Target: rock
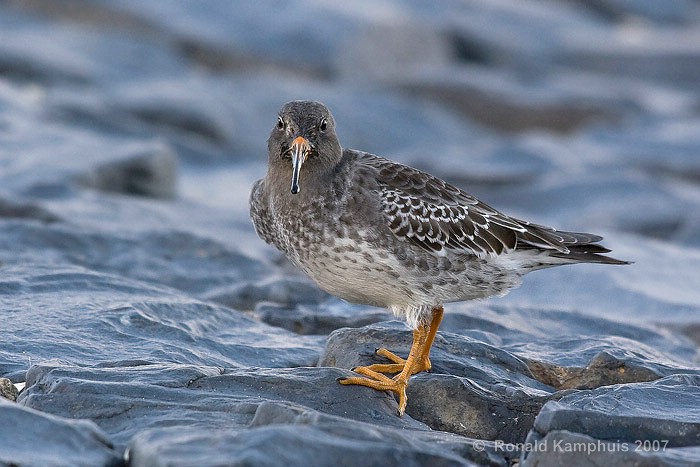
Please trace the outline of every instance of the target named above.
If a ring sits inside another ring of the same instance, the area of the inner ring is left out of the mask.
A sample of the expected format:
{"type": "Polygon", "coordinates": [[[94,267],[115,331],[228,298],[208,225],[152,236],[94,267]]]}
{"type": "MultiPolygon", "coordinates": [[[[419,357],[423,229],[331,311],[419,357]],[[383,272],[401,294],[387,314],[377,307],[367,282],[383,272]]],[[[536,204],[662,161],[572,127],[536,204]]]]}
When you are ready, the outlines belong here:
{"type": "Polygon", "coordinates": [[[287,401],[304,405],[321,412],[381,426],[427,430],[426,426],[408,417],[400,418],[396,416],[394,402],[390,395],[367,388],[355,387],[348,388],[337,383],[336,379],[349,373],[338,369],[320,368],[288,368],[284,369],[252,368],[223,370],[219,368],[180,365],[150,364],[146,362],[124,362],[123,366],[88,368],[49,364],[32,367],[27,376],[28,385],[18,402],[23,405],[54,414],[94,420],[118,445],[125,445],[133,435],[146,429],[170,424],[167,420],[188,420],[189,428],[200,427],[242,428],[250,423],[259,404],[266,401],[287,401]]]}
{"type": "MultiPolygon", "coordinates": [[[[534,379],[527,366],[516,357],[493,347],[465,337],[443,332],[438,335],[431,352],[432,369],[430,373],[414,376],[410,381],[407,392],[408,400],[407,414],[435,429],[457,433],[470,437],[514,443],[524,439],[541,407],[552,395],[552,390],[534,379]]],[[[401,355],[407,355],[410,345],[410,332],[398,330],[404,326],[393,323],[383,323],[358,329],[340,329],[331,334],[319,364],[348,368],[376,363],[386,363],[373,352],[378,347],[385,347],[401,355]]]]}
{"type": "Polygon", "coordinates": [[[614,123],[620,121],[624,114],[625,102],[612,103],[608,95],[583,94],[583,88],[559,96],[551,92],[552,83],[545,83],[546,90],[540,93],[536,91],[539,82],[528,81],[475,67],[471,68],[462,66],[443,69],[409,75],[405,73],[391,84],[404,92],[437,102],[484,126],[506,132],[518,132],[541,129],[564,133],[597,123],[614,123]]]}
{"type": "Polygon", "coordinates": [[[482,381],[439,374],[422,374],[412,378],[407,391],[408,401],[407,413],[412,417],[425,423],[433,429],[455,433],[471,438],[491,440],[514,444],[522,442],[531,428],[537,415],[544,404],[552,395],[540,390],[536,390],[525,386],[512,386],[508,384],[489,384],[482,381]]]}
{"type": "Polygon", "coordinates": [[[96,467],[94,466],[115,467],[124,465],[119,451],[116,450],[107,437],[93,422],[85,420],[73,420],[43,413],[0,398],[0,464],[11,466],[28,465],[77,466],[96,467]]]}
{"type": "Polygon", "coordinates": [[[700,375],[674,375],[653,382],[606,386],[590,391],[579,391],[566,395],[556,402],[549,402],[544,406],[535,423],[535,429],[539,434],[558,429],[576,431],[605,440],[625,440],[632,442],[638,439],[668,439],[670,447],[694,446],[700,434],[700,375]],[[668,405],[673,402],[672,408],[668,405]]]}
{"type": "MultiPolygon", "coordinates": [[[[12,222],[0,224],[0,231],[7,242],[13,244],[13,252],[0,252],[0,261],[20,257],[26,262],[41,264],[48,258],[67,267],[86,268],[97,273],[125,277],[148,284],[155,284],[205,298],[214,290],[243,280],[259,278],[265,270],[262,263],[242,253],[235,247],[193,232],[185,232],[174,229],[160,229],[148,225],[129,231],[107,231],[87,226],[80,228],[64,223],[41,224],[12,222]]],[[[33,282],[31,270],[17,270],[16,274],[27,277],[29,283],[33,282]]]]}
{"type": "Polygon", "coordinates": [[[308,304],[317,305],[331,297],[306,278],[300,277],[276,277],[253,282],[239,281],[235,283],[210,292],[205,297],[210,300],[240,310],[254,310],[259,302],[272,302],[279,305],[290,307],[299,304],[308,304]]]}
{"type": "Polygon", "coordinates": [[[140,153],[130,155],[124,160],[105,163],[97,167],[90,173],[80,177],[81,183],[89,187],[110,192],[158,198],[172,198],[176,195],[177,177],[177,157],[170,148],[160,145],[140,153]]]}
{"type": "Polygon", "coordinates": [[[59,216],[49,211],[40,205],[32,203],[16,202],[16,201],[0,199],[0,217],[4,218],[19,219],[33,219],[48,223],[51,222],[57,222],[61,220],[59,216]]]}
{"type": "Polygon", "coordinates": [[[27,262],[21,265],[4,267],[5,277],[0,282],[0,294],[6,307],[22,310],[0,330],[0,338],[5,344],[0,352],[0,368],[4,374],[21,378],[27,368],[27,361],[40,362],[60,355],[64,362],[77,365],[113,365],[117,362],[138,361],[153,363],[166,362],[212,366],[236,367],[247,366],[306,366],[315,364],[322,349],[322,340],[317,337],[298,336],[282,329],[270,327],[231,309],[189,298],[173,289],[128,279],[122,276],[100,273],[73,266],[61,266],[27,262]],[[9,338],[18,335],[29,326],[27,320],[31,321],[32,332],[44,336],[42,340],[9,338]],[[31,308],[22,307],[28,293],[33,297],[31,308]]]}
{"type": "Polygon", "coordinates": [[[416,0],[354,3],[307,0],[207,3],[165,0],[105,2],[0,2],[0,328],[0,377],[25,386],[15,403],[0,400],[0,465],[123,465],[127,447],[131,465],[318,464],[557,465],[697,465],[700,279],[700,158],[698,63],[700,28],[698,2],[638,0],[475,2],[446,0],[440,9],[416,0]],[[467,304],[449,303],[432,354],[433,370],[411,379],[407,414],[398,418],[394,395],[335,382],[353,366],[380,362],[373,349],[383,345],[405,356],[412,332],[382,309],[349,304],[327,295],[255,235],[247,212],[251,184],[265,173],[266,139],[283,102],[302,98],[322,100],[333,110],[342,146],[368,151],[433,172],[507,214],[554,227],[602,234],[615,256],[636,262],[621,268],[586,265],[535,272],[507,296],[467,304]],[[528,443],[556,441],[633,448],[637,440],[648,441],[648,451],[569,453],[527,451],[528,443]],[[653,450],[666,438],[666,450],[653,450]]]}
{"type": "Polygon", "coordinates": [[[275,425],[256,427],[240,431],[204,430],[195,432],[181,428],[145,432],[134,439],[129,448],[130,466],[139,467],[167,465],[171,463],[184,463],[203,466],[227,464],[251,464],[263,466],[294,465],[322,466],[331,464],[341,466],[357,465],[358,459],[364,459],[363,464],[370,466],[399,465],[405,466],[434,465],[438,466],[457,465],[471,466],[482,465],[503,466],[507,465],[505,460],[494,455],[469,449],[468,444],[454,440],[454,447],[445,440],[435,437],[414,438],[410,433],[389,429],[378,431],[376,427],[364,427],[352,422],[332,425],[275,425]]]}
{"type": "MultiPolygon", "coordinates": [[[[615,454],[618,459],[638,459],[644,465],[651,465],[655,462],[672,464],[678,455],[685,464],[697,459],[697,450],[675,450],[671,453],[666,453],[667,448],[697,447],[697,441],[700,436],[700,377],[696,375],[674,375],[652,382],[606,386],[590,391],[578,391],[565,395],[558,401],[547,402],[535,420],[534,428],[527,437],[526,445],[533,445],[551,434],[551,439],[559,439],[562,431],[581,434],[594,441],[626,443],[628,451],[635,453],[632,457],[615,454]]],[[[547,465],[554,465],[563,453],[553,450],[540,453],[523,453],[523,465],[538,465],[541,461],[547,465]]],[[[586,453],[578,453],[575,465],[587,465],[586,453]]],[[[576,439],[578,435],[565,435],[566,440],[576,439]]],[[[613,463],[615,457],[606,456],[613,463]]],[[[602,449],[595,457],[602,455],[602,449]]]]}
{"type": "Polygon", "coordinates": [[[19,393],[18,389],[15,386],[10,379],[6,378],[0,378],[0,397],[7,399],[11,401],[15,401],[19,393]]]}
{"type": "Polygon", "coordinates": [[[370,307],[360,307],[348,304],[337,299],[332,299],[313,305],[303,303],[292,307],[268,303],[261,303],[255,310],[255,315],[264,322],[270,325],[280,327],[296,333],[307,335],[327,335],[337,329],[345,327],[360,327],[384,321],[391,316],[386,310],[370,307]]]}
{"type": "Polygon", "coordinates": [[[694,83],[694,78],[700,71],[698,60],[700,49],[698,43],[699,31],[693,30],[684,33],[681,28],[677,30],[670,30],[663,28],[651,28],[630,22],[623,35],[603,34],[590,41],[578,44],[558,59],[560,64],[578,69],[610,74],[618,77],[624,76],[664,83],[679,88],[691,88],[694,83]],[[625,40],[624,36],[636,36],[634,41],[625,40]],[[608,45],[604,48],[600,47],[604,41],[608,45]]]}
{"type": "Polygon", "coordinates": [[[581,434],[562,430],[556,430],[550,432],[543,438],[535,443],[525,445],[531,450],[520,464],[523,467],[537,466],[542,467],[554,467],[564,465],[574,467],[595,467],[601,465],[635,466],[642,467],[669,467],[692,466],[696,465],[700,449],[696,447],[690,448],[668,448],[664,442],[651,441],[646,448],[644,441],[636,442],[621,442],[605,441],[581,434]]]}
{"type": "Polygon", "coordinates": [[[601,352],[584,368],[569,368],[536,361],[531,361],[524,359],[536,379],[557,389],[592,389],[602,386],[622,383],[651,381],[661,377],[649,369],[632,365],[605,352],[601,352]]]}
{"type": "Polygon", "coordinates": [[[687,11],[691,6],[688,0],[682,0],[675,2],[667,2],[661,3],[650,0],[633,1],[601,0],[594,2],[590,2],[583,0],[572,0],[591,11],[608,19],[620,22],[631,21],[641,18],[661,24],[686,24],[688,20],[687,11]]]}

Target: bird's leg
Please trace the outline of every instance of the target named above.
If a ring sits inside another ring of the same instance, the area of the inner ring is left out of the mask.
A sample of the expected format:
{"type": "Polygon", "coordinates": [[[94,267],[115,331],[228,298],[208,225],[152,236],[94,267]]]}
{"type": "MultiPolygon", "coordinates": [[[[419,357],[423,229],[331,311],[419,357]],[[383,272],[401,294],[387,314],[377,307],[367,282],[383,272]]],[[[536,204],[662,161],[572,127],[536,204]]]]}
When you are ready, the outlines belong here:
{"type": "Polygon", "coordinates": [[[402,371],[393,378],[390,378],[367,367],[358,367],[354,369],[355,372],[365,376],[365,377],[358,376],[339,379],[340,383],[346,385],[359,385],[368,387],[378,390],[395,392],[399,397],[399,407],[398,412],[400,416],[404,413],[407,401],[406,394],[406,389],[408,381],[411,375],[411,370],[415,362],[423,353],[428,333],[428,326],[423,325],[413,331],[413,343],[408,357],[402,371]]]}
{"type": "MultiPolygon", "coordinates": [[[[420,358],[416,360],[414,367],[411,371],[411,375],[431,370],[431,363],[429,357],[431,348],[442,319],[444,310],[442,306],[437,306],[432,309],[432,318],[429,326],[427,332],[426,344],[420,358]]],[[[376,350],[376,354],[385,357],[394,363],[390,364],[375,364],[364,368],[380,373],[397,373],[402,372],[407,361],[385,348],[380,348],[376,350]]]]}
{"type": "Polygon", "coordinates": [[[443,309],[441,306],[433,309],[433,315],[430,325],[421,325],[413,331],[413,342],[407,359],[402,359],[391,352],[385,351],[393,357],[387,357],[396,363],[384,365],[372,365],[365,367],[358,367],[352,370],[366,377],[353,377],[338,379],[341,384],[350,385],[350,384],[366,386],[378,390],[386,390],[394,392],[399,395],[399,416],[403,415],[407,404],[406,390],[410,376],[430,368],[429,353],[443,314],[443,309]],[[397,375],[392,378],[385,376],[381,371],[392,372],[396,367],[400,367],[397,375]]]}
{"type": "Polygon", "coordinates": [[[429,357],[431,348],[443,317],[444,309],[442,305],[432,308],[432,317],[428,332],[425,346],[421,355],[420,362],[423,368],[415,373],[422,371],[429,371],[432,367],[429,357]]]}

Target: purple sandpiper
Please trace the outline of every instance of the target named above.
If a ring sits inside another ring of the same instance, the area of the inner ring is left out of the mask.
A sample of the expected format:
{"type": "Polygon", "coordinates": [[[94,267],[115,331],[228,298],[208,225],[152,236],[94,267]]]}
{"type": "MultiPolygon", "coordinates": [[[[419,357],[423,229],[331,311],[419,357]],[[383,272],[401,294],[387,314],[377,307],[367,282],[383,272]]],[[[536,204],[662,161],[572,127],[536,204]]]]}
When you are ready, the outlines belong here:
{"type": "Polygon", "coordinates": [[[398,393],[399,415],[404,413],[406,406],[406,389],[410,376],[431,368],[429,352],[443,315],[443,304],[504,294],[519,284],[523,275],[534,270],[566,264],[584,263],[629,264],[604,255],[610,251],[597,243],[603,238],[592,234],[560,231],[504,215],[453,185],[422,171],[361,151],[341,148],[335,130],[335,119],[323,104],[311,101],[292,101],[282,107],[268,140],[269,164],[266,176],[254,184],[250,200],[250,212],[257,235],[285,253],[289,260],[312,278],[320,288],[349,302],[389,308],[396,317],[404,318],[413,329],[413,342],[406,360],[382,347],[376,353],[392,362],[354,368],[360,376],[341,378],[340,383],[360,385],[398,393]]]}

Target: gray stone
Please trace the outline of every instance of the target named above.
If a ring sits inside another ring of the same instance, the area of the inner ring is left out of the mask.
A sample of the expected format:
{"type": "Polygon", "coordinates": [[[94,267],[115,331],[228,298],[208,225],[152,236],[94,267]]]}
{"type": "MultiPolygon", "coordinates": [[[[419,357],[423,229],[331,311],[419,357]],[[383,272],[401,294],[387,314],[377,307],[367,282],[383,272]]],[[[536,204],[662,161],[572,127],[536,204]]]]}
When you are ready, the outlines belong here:
{"type": "Polygon", "coordinates": [[[407,393],[409,400],[407,412],[410,416],[425,423],[433,429],[455,433],[471,438],[490,440],[497,440],[507,443],[519,443],[524,439],[531,428],[537,415],[544,404],[552,395],[523,386],[504,384],[489,384],[482,381],[448,375],[432,374],[415,376],[411,380],[407,393]]]}
{"type": "Polygon", "coordinates": [[[563,452],[552,446],[542,452],[523,452],[523,465],[554,465],[559,461],[570,459],[573,465],[590,465],[591,459],[605,459],[621,465],[665,465],[690,465],[697,460],[700,431],[700,378],[696,375],[674,375],[652,382],[606,386],[590,391],[576,391],[563,396],[560,400],[546,403],[537,417],[533,428],[524,444],[531,446],[542,443],[544,438],[549,438],[551,443],[558,439],[564,438],[563,443],[574,443],[582,437],[596,445],[595,457],[588,457],[586,452],[563,452]],[[612,443],[621,443],[614,452],[607,454],[604,450],[612,443]]]}
{"type": "Polygon", "coordinates": [[[532,82],[525,82],[517,77],[505,76],[498,72],[487,71],[482,68],[460,66],[441,69],[437,66],[433,72],[399,77],[391,84],[401,90],[441,104],[484,126],[506,132],[517,132],[540,129],[563,133],[570,132],[595,123],[616,123],[625,116],[627,104],[617,97],[618,102],[611,101],[611,96],[586,94],[582,92],[591,88],[585,87],[560,95],[551,92],[550,83],[540,93],[532,82]]]}
{"type": "Polygon", "coordinates": [[[105,163],[97,167],[90,173],[80,176],[80,182],[86,186],[104,191],[159,198],[172,198],[176,195],[177,177],[177,157],[170,148],[161,145],[145,150],[141,153],[131,154],[124,160],[105,163]]]}
{"type": "Polygon", "coordinates": [[[386,310],[369,307],[356,307],[335,299],[331,299],[324,302],[313,305],[302,303],[292,307],[270,303],[262,303],[255,308],[255,313],[263,322],[301,334],[314,334],[327,335],[337,329],[347,327],[359,327],[384,321],[390,317],[386,310]]]}
{"type": "Polygon", "coordinates": [[[299,304],[307,304],[318,305],[323,301],[328,299],[329,295],[322,291],[309,280],[302,277],[276,277],[253,282],[239,281],[226,287],[211,291],[205,295],[207,299],[240,310],[254,310],[259,302],[268,302],[289,307],[299,304]]]}
{"type": "Polygon", "coordinates": [[[8,320],[0,332],[0,339],[5,343],[0,352],[0,370],[21,379],[29,364],[59,357],[66,363],[81,365],[113,365],[120,362],[172,363],[232,367],[256,366],[279,367],[315,365],[323,345],[322,338],[311,336],[298,336],[285,330],[268,326],[239,312],[214,304],[198,301],[169,288],[137,281],[116,275],[101,273],[74,266],[62,266],[28,262],[21,266],[5,267],[6,276],[0,282],[0,294],[7,309],[17,310],[16,320],[8,320]],[[31,319],[31,331],[44,337],[40,340],[15,338],[28,330],[26,319],[31,319]],[[26,294],[32,294],[31,306],[25,306],[26,294]]]}
{"type": "Polygon", "coordinates": [[[106,435],[92,421],[63,418],[40,412],[0,398],[0,464],[10,466],[56,466],[115,467],[123,465],[120,452],[116,450],[106,435]]]}
{"type": "Polygon", "coordinates": [[[655,440],[668,440],[670,447],[694,446],[700,438],[700,377],[696,375],[674,375],[653,382],[617,385],[601,387],[591,391],[577,391],[564,396],[558,401],[547,402],[537,417],[534,428],[536,432],[541,433],[562,429],[578,432],[604,440],[624,440],[630,442],[640,439],[655,440]]]}
{"type": "Polygon", "coordinates": [[[400,0],[363,4],[309,0],[195,3],[182,0],[70,1],[0,2],[0,376],[26,386],[16,403],[0,401],[0,465],[120,465],[127,446],[133,465],[264,463],[293,465],[359,463],[374,458],[378,464],[520,465],[697,465],[700,283],[700,157],[698,66],[700,27],[698,2],[639,0],[480,2],[445,0],[438,9],[421,0],[400,0]],[[616,256],[636,262],[626,268],[576,267],[538,271],[509,295],[484,302],[449,304],[432,353],[433,371],[411,378],[407,415],[398,419],[393,395],[335,382],[354,366],[379,362],[373,350],[381,345],[406,356],[412,333],[383,309],[350,305],[325,294],[255,236],[248,215],[249,186],[265,172],[265,142],[281,103],[294,99],[318,99],[333,109],[344,146],[370,151],[437,174],[508,214],[561,228],[602,233],[616,256]],[[649,440],[651,451],[585,453],[527,452],[528,441],[579,442],[635,447],[635,440],[649,440]],[[654,451],[653,441],[670,440],[664,451],[654,451]]]}
{"type": "Polygon", "coordinates": [[[420,466],[425,465],[448,466],[506,465],[505,460],[495,461],[482,454],[477,457],[481,462],[471,461],[453,452],[438,439],[417,441],[406,435],[394,435],[388,430],[361,430],[352,424],[347,424],[346,429],[297,425],[273,425],[234,432],[205,430],[194,432],[186,429],[166,430],[145,433],[135,438],[129,449],[130,465],[136,467],[150,467],[183,464],[207,466],[230,465],[245,465],[268,466],[288,465],[323,466],[329,465],[354,466],[359,462],[369,466],[420,466]]]}
{"type": "Polygon", "coordinates": [[[596,467],[602,465],[646,467],[678,467],[685,466],[689,467],[697,465],[700,448],[696,446],[688,448],[670,448],[664,443],[657,440],[649,441],[645,448],[644,441],[634,442],[621,442],[605,441],[581,434],[562,430],[550,431],[544,438],[525,446],[531,450],[520,464],[523,467],[556,467],[564,465],[574,467],[596,467]]]}
{"type": "Polygon", "coordinates": [[[329,465],[355,465],[360,459],[369,465],[488,465],[506,465],[509,458],[496,452],[492,443],[475,446],[475,441],[446,433],[375,425],[326,414],[295,404],[279,402],[263,402],[258,406],[253,419],[245,430],[199,430],[195,432],[184,428],[168,428],[148,430],[133,438],[127,450],[131,466],[167,465],[174,461],[202,465],[219,465],[223,457],[230,463],[253,463],[257,465],[329,465]],[[201,449],[202,443],[207,445],[208,449],[201,449]]]}
{"type": "MultiPolygon", "coordinates": [[[[493,347],[465,337],[444,332],[439,334],[431,352],[432,369],[430,373],[417,375],[412,378],[408,387],[408,414],[435,429],[457,433],[473,438],[503,441],[509,443],[521,441],[525,437],[542,405],[552,396],[553,390],[533,378],[527,366],[516,357],[493,347]]],[[[380,324],[357,329],[341,329],[331,334],[319,364],[348,368],[375,363],[387,363],[373,353],[375,348],[384,347],[405,356],[410,345],[410,332],[399,330],[402,325],[380,324]]]]}

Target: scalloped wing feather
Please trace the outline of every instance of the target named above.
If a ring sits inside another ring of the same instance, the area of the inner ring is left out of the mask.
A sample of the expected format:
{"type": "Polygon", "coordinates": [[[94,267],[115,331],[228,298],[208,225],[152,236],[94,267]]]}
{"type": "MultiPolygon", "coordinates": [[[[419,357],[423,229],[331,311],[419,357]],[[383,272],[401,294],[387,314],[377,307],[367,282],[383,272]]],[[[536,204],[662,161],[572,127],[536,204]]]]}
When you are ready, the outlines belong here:
{"type": "Polygon", "coordinates": [[[377,169],[378,187],[383,209],[390,229],[398,237],[416,244],[439,255],[446,254],[445,250],[462,251],[482,257],[500,254],[515,249],[519,234],[526,232],[527,228],[517,221],[502,214],[454,186],[428,174],[375,156],[366,155],[363,162],[377,169]]]}

